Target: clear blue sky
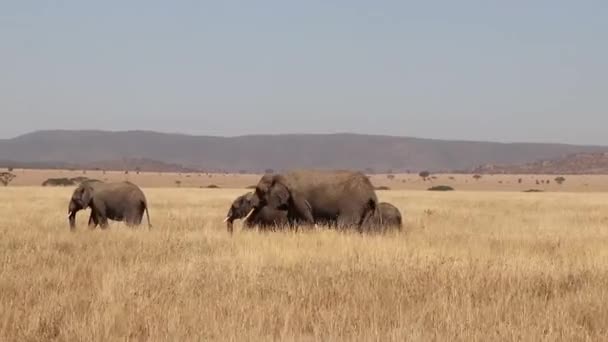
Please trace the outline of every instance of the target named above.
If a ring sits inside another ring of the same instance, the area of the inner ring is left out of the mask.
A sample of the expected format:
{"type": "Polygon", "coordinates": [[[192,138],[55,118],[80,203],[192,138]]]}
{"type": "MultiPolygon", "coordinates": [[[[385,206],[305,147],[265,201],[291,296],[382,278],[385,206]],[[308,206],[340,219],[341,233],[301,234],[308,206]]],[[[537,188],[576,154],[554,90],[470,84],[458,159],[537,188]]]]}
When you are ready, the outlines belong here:
{"type": "Polygon", "coordinates": [[[235,135],[269,133],[347,132],[376,133],[445,139],[554,142],[608,144],[608,1],[220,1],[39,1],[18,0],[0,2],[0,137],[7,138],[38,129],[138,129],[216,135],[235,135]]]}

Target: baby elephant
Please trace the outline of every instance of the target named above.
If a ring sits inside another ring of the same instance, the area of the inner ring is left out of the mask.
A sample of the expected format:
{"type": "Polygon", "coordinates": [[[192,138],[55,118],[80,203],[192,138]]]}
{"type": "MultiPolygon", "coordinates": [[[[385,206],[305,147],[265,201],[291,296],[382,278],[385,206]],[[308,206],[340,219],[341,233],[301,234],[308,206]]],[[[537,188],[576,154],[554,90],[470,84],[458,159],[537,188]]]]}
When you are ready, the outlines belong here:
{"type": "Polygon", "coordinates": [[[286,210],[277,210],[267,206],[262,207],[258,209],[254,209],[252,202],[253,192],[249,192],[236,198],[233,202],[224,220],[227,224],[227,229],[231,234],[233,231],[233,224],[234,220],[245,219],[244,223],[244,227],[251,228],[255,226],[262,228],[280,227],[288,225],[288,218],[286,210]]]}
{"type": "Polygon", "coordinates": [[[390,228],[401,230],[403,225],[402,220],[402,216],[398,208],[391,204],[386,202],[380,202],[379,205],[379,212],[381,217],[377,214],[373,215],[368,223],[371,227],[370,231],[384,231],[390,228]]]}
{"type": "Polygon", "coordinates": [[[141,224],[144,210],[146,214],[149,228],[151,226],[146,198],[140,188],[129,182],[119,182],[109,183],[98,181],[85,181],[78,186],[74,192],[70,201],[68,209],[70,229],[75,229],[75,223],[76,213],[87,208],[91,208],[91,212],[88,224],[90,228],[95,228],[98,224],[103,228],[108,227],[108,219],[119,221],[123,221],[130,226],[141,224]]]}

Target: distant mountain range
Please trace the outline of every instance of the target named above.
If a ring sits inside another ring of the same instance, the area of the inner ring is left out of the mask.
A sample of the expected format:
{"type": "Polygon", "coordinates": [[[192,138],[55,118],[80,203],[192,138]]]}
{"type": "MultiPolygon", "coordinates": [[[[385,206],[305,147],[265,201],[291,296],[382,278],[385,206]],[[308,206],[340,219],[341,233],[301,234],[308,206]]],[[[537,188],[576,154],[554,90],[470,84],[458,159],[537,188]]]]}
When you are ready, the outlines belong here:
{"type": "Polygon", "coordinates": [[[0,167],[62,168],[139,169],[143,171],[191,171],[262,172],[267,169],[282,170],[293,168],[355,169],[370,172],[417,172],[423,170],[438,172],[456,171],[461,172],[474,172],[479,165],[511,165],[531,163],[540,160],[548,160],[579,153],[608,153],[608,147],[528,143],[506,143],[438,140],[375,135],[343,134],[307,134],[257,135],[233,137],[198,136],[140,131],[74,131],[56,130],[52,131],[38,131],[11,139],[0,140],[0,167]]]}
{"type": "Polygon", "coordinates": [[[489,164],[481,166],[473,170],[474,173],[486,174],[490,173],[495,174],[585,174],[608,174],[608,153],[604,152],[598,152],[594,153],[580,153],[568,155],[554,159],[544,160],[518,165],[499,165],[489,164]]]}

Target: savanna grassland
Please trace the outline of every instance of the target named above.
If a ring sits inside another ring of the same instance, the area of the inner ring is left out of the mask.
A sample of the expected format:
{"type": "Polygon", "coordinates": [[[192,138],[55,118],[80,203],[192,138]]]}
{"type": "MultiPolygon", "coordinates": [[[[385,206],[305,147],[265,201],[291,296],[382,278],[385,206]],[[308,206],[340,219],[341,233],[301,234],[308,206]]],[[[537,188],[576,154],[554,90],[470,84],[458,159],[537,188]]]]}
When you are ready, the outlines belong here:
{"type": "Polygon", "coordinates": [[[67,222],[67,201],[73,188],[12,187],[0,188],[0,341],[57,341],[322,340],[416,340],[473,341],[508,340],[550,341],[603,340],[608,332],[608,193],[571,193],[471,192],[379,191],[379,198],[396,204],[407,218],[405,232],[371,236],[322,230],[268,233],[238,230],[230,237],[221,221],[232,199],[242,193],[243,189],[145,188],[151,207],[152,231],[144,226],[133,230],[115,222],[106,230],[85,228],[88,213],[80,212],[77,232],[70,233],[67,222]]]}

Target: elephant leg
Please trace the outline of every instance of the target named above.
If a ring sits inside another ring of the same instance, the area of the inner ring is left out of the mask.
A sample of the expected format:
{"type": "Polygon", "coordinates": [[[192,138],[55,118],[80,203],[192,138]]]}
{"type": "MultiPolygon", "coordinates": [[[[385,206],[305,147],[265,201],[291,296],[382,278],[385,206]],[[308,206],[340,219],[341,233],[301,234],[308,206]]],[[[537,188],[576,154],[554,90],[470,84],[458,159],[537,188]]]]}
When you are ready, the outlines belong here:
{"type": "Polygon", "coordinates": [[[140,225],[142,221],[144,212],[143,211],[143,210],[138,209],[134,208],[136,209],[131,209],[126,212],[124,216],[124,220],[126,225],[130,227],[132,227],[140,225]]]}
{"type": "Polygon", "coordinates": [[[108,219],[105,217],[101,217],[100,220],[100,227],[103,229],[107,229],[108,227],[108,219]]]}
{"type": "Polygon", "coordinates": [[[337,217],[336,228],[339,229],[345,229],[358,228],[361,233],[361,227],[358,225],[358,221],[355,215],[347,213],[343,213],[345,214],[340,214],[338,218],[337,217]]]}
{"type": "Polygon", "coordinates": [[[92,210],[89,218],[88,225],[88,226],[90,229],[94,229],[99,223],[99,222],[94,212],[92,210]]]}

